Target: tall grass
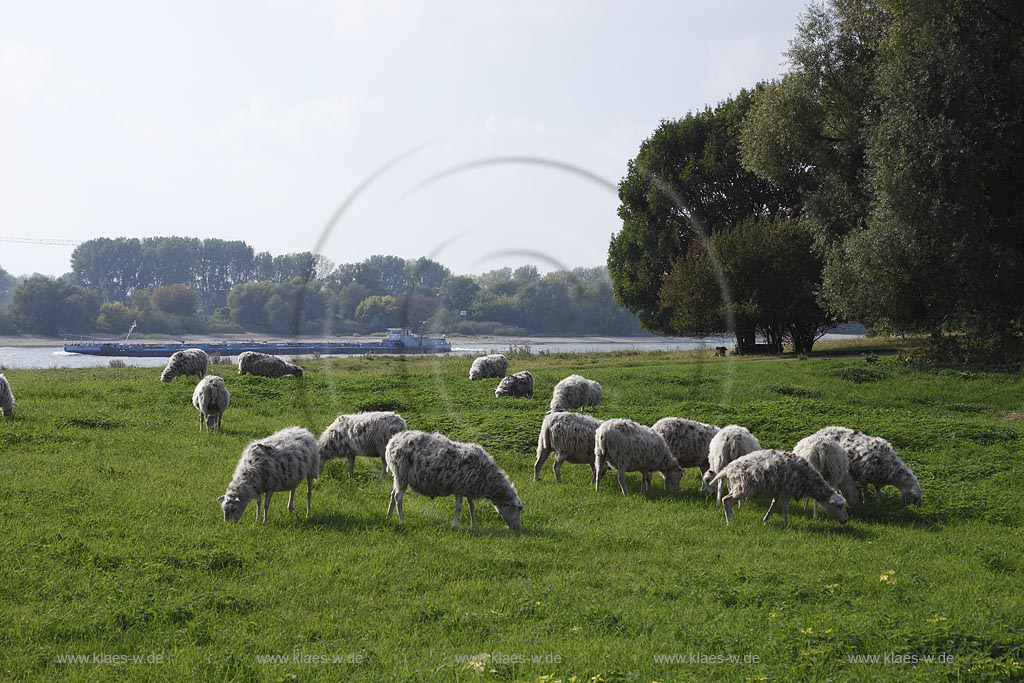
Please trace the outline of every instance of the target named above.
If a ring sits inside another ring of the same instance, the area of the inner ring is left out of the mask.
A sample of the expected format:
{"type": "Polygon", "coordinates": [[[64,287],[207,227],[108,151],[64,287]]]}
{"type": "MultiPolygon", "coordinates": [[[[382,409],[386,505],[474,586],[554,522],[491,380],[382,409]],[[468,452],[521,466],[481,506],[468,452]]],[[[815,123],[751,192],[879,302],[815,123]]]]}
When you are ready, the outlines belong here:
{"type": "Polygon", "coordinates": [[[467,381],[469,359],[380,357],[309,360],[303,381],[223,374],[233,397],[220,433],[199,433],[190,399],[194,378],[159,383],[159,369],[113,368],[6,371],[19,401],[14,419],[0,419],[0,536],[4,558],[0,595],[0,677],[12,680],[587,681],[796,680],[1010,681],[1023,679],[1024,571],[1021,504],[1022,450],[1021,377],[1007,372],[913,368],[892,357],[801,361],[706,359],[674,353],[515,356],[508,371],[531,370],[537,383],[536,399],[494,399],[495,380],[467,381]],[[763,505],[744,506],[732,526],[698,487],[697,471],[687,471],[679,495],[638,495],[639,475],[628,477],[634,494],[624,499],[615,485],[593,492],[587,467],[566,465],[559,486],[547,466],[539,483],[531,480],[537,432],[554,382],[575,371],[604,384],[604,402],[590,411],[599,418],[626,416],[649,424],[666,414],[748,426],[766,447],[786,448],[824,425],[843,424],[888,438],[922,481],[923,505],[904,509],[897,490],[886,489],[881,504],[857,509],[845,527],[797,512],[785,530],[778,519],[762,525],[763,505]],[[223,523],[217,501],[246,442],[295,423],[318,433],[340,412],[394,408],[414,427],[482,443],[510,474],[525,504],[522,535],[512,537],[493,508],[481,500],[476,527],[450,531],[453,500],[406,495],[404,522],[384,522],[390,483],[378,480],[378,463],[361,458],[351,479],[343,461],[331,462],[315,487],[312,517],[285,510],[285,496],[276,495],[266,526],[250,510],[239,524],[223,523]],[[68,664],[68,655],[93,659],[68,664]]]}

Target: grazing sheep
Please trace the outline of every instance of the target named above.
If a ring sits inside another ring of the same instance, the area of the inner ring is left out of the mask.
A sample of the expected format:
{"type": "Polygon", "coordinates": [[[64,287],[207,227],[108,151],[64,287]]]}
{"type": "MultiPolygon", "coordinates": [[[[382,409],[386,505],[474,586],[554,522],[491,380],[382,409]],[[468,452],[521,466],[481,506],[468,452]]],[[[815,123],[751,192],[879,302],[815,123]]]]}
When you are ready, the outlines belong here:
{"type": "Polygon", "coordinates": [[[238,372],[242,375],[249,374],[266,377],[277,378],[287,375],[293,375],[302,379],[303,369],[276,356],[254,351],[245,351],[238,356],[238,372]]]}
{"type": "Polygon", "coordinates": [[[196,385],[192,398],[192,403],[200,414],[200,432],[204,427],[208,430],[220,430],[222,414],[230,406],[230,394],[222,378],[214,375],[207,375],[196,385]]]}
{"type": "Polygon", "coordinates": [[[6,417],[12,416],[15,403],[15,399],[8,380],[3,374],[0,374],[0,412],[6,417]]]}
{"type": "Polygon", "coordinates": [[[595,434],[602,421],[588,415],[571,412],[547,413],[544,419],[539,433],[534,473],[534,480],[539,481],[541,468],[552,451],[558,452],[553,467],[556,482],[561,483],[560,471],[563,463],[588,464],[592,471],[591,483],[596,482],[595,455],[595,434]]]}
{"type": "Polygon", "coordinates": [[[651,492],[651,472],[660,471],[665,479],[666,491],[678,491],[683,470],[672,455],[664,438],[651,428],[627,419],[612,419],[600,424],[595,435],[595,490],[599,490],[599,483],[609,465],[617,469],[620,488],[624,496],[628,496],[626,471],[642,471],[641,492],[651,492]]]}
{"type": "Polygon", "coordinates": [[[717,487],[712,487],[710,483],[729,463],[740,457],[761,449],[759,442],[746,428],[735,425],[729,425],[720,430],[712,439],[709,445],[709,468],[704,474],[703,478],[705,491],[716,493],[716,505],[722,503],[723,480],[719,479],[717,487]]]}
{"type": "Polygon", "coordinates": [[[318,441],[319,459],[318,476],[330,458],[347,458],[349,477],[353,476],[356,456],[379,457],[382,464],[381,479],[386,471],[385,449],[392,436],[407,429],[407,424],[401,416],[393,412],[376,411],[338,416],[331,425],[326,428],[318,441]]]}
{"type": "Polygon", "coordinates": [[[557,412],[575,408],[582,408],[598,405],[601,401],[603,389],[599,383],[575,374],[567,377],[558,382],[553,391],[549,412],[557,412]]]}
{"type": "Polygon", "coordinates": [[[716,346],[714,354],[715,357],[725,357],[727,354],[727,347],[723,346],[716,346]]]}
{"type": "Polygon", "coordinates": [[[194,375],[201,378],[205,375],[210,361],[206,352],[197,348],[191,348],[173,353],[161,375],[160,380],[168,382],[179,376],[188,375],[194,375]]]}
{"type": "Polygon", "coordinates": [[[729,493],[723,498],[723,502],[727,523],[732,521],[732,502],[754,498],[771,499],[771,503],[763,521],[767,522],[777,501],[781,498],[784,515],[784,525],[788,528],[789,498],[811,498],[821,505],[836,522],[843,524],[848,521],[846,502],[842,495],[826,482],[808,461],[793,454],[775,450],[757,450],[731,462],[709,482],[714,485],[728,479],[729,493]]]}
{"type": "Polygon", "coordinates": [[[469,374],[469,380],[476,380],[493,377],[501,378],[505,376],[508,364],[507,358],[503,355],[499,354],[490,354],[492,355],[483,356],[476,358],[473,362],[469,374]]]}
{"type": "Polygon", "coordinates": [[[534,380],[532,374],[527,371],[522,371],[503,378],[499,384],[495,391],[495,397],[498,398],[505,396],[516,398],[521,397],[530,398],[534,398],[534,380]]]}
{"type": "Polygon", "coordinates": [[[305,479],[307,483],[307,518],[311,512],[311,498],[313,481],[317,475],[319,463],[316,438],[307,430],[300,427],[288,427],[262,439],[250,442],[243,451],[225,495],[219,498],[225,521],[238,521],[251,501],[255,498],[257,505],[257,518],[260,519],[261,496],[265,493],[265,499],[262,503],[262,521],[266,523],[272,492],[289,490],[288,511],[292,513],[296,487],[305,479]]]}
{"type": "Polygon", "coordinates": [[[709,456],[710,444],[713,438],[721,429],[717,426],[677,417],[666,417],[657,421],[652,427],[657,432],[665,439],[673,456],[675,457],[681,468],[698,467],[702,476],[709,468],[709,456]]]}
{"type": "Polygon", "coordinates": [[[838,440],[847,453],[849,464],[849,475],[843,485],[843,490],[853,498],[856,494],[855,483],[863,488],[866,494],[868,484],[874,485],[876,501],[880,502],[880,490],[883,486],[892,485],[902,492],[904,505],[918,504],[922,497],[922,491],[919,483],[912,471],[897,455],[889,442],[879,437],[874,437],[846,427],[833,426],[821,429],[815,434],[830,436],[838,440]]]}
{"type": "Polygon", "coordinates": [[[385,454],[388,469],[395,477],[386,518],[390,518],[397,507],[399,519],[404,519],[403,498],[407,486],[421,494],[433,497],[455,495],[455,513],[452,529],[457,529],[463,496],[469,499],[471,525],[475,523],[474,500],[480,498],[489,499],[510,529],[518,533],[520,526],[520,516],[523,506],[512,483],[488,453],[478,444],[455,442],[440,434],[412,430],[398,434],[389,441],[385,454]]]}
{"type": "MultiPolygon", "coordinates": [[[[794,448],[794,454],[808,461],[833,488],[839,489],[848,475],[849,464],[846,452],[835,438],[819,434],[814,434],[799,441],[794,448]]],[[[817,518],[817,501],[812,501],[813,519],[817,518]]]]}

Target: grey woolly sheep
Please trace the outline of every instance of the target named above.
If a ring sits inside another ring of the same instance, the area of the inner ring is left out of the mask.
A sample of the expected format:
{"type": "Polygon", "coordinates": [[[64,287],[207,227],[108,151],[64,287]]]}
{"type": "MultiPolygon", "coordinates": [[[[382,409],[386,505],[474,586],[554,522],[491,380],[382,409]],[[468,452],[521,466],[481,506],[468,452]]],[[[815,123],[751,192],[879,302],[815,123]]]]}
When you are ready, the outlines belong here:
{"type": "Polygon", "coordinates": [[[571,412],[547,413],[544,418],[538,439],[537,454],[534,470],[534,480],[539,481],[541,468],[552,451],[557,452],[553,467],[556,482],[561,483],[560,471],[563,463],[588,464],[592,471],[591,484],[596,481],[595,456],[594,452],[596,431],[601,424],[600,420],[584,414],[571,412]]]}
{"type": "MultiPolygon", "coordinates": [[[[846,452],[835,438],[819,434],[815,434],[798,441],[793,450],[794,454],[808,461],[833,488],[839,489],[848,475],[849,469],[849,464],[846,452]]],[[[817,518],[817,502],[812,500],[813,512],[813,518],[817,518]]]]}
{"type": "Polygon", "coordinates": [[[531,373],[527,371],[522,371],[503,378],[496,389],[495,394],[496,398],[507,396],[515,398],[521,397],[530,398],[534,398],[534,379],[531,373]]]}
{"type": "Polygon", "coordinates": [[[704,474],[703,479],[704,483],[703,490],[716,493],[716,505],[722,503],[723,480],[718,479],[717,487],[712,487],[710,483],[730,462],[742,456],[761,449],[759,442],[746,428],[736,425],[730,425],[721,429],[712,439],[709,445],[709,468],[704,474]]]}
{"type": "Polygon", "coordinates": [[[190,348],[173,353],[161,375],[160,380],[168,382],[179,376],[195,375],[201,378],[205,375],[210,361],[206,352],[197,348],[190,348]]]}
{"type": "Polygon", "coordinates": [[[12,416],[15,403],[15,399],[8,380],[3,374],[0,374],[0,412],[6,417],[12,416]]]}
{"type": "Polygon", "coordinates": [[[602,423],[595,433],[595,490],[599,490],[600,481],[609,465],[617,469],[619,485],[624,496],[628,496],[626,471],[642,471],[641,492],[651,492],[651,472],[660,471],[665,479],[666,491],[678,491],[683,470],[672,455],[664,438],[651,428],[627,419],[612,419],[602,423]]]}
{"type": "Polygon", "coordinates": [[[513,532],[519,532],[522,504],[512,483],[488,453],[479,444],[455,442],[440,434],[411,430],[396,435],[388,443],[385,455],[388,469],[394,477],[393,488],[386,517],[389,519],[397,507],[399,519],[404,519],[403,499],[406,488],[410,487],[416,492],[431,497],[455,495],[455,513],[452,528],[457,529],[463,496],[469,499],[471,525],[475,523],[474,499],[488,498],[513,532]]]}
{"type": "Polygon", "coordinates": [[[339,416],[325,430],[318,441],[319,459],[318,475],[322,470],[329,459],[347,457],[349,477],[353,476],[356,456],[379,457],[382,464],[381,479],[386,471],[385,449],[389,440],[396,434],[406,430],[407,425],[404,419],[396,413],[384,411],[374,411],[339,416]]]}
{"type": "Polygon", "coordinates": [[[879,437],[874,437],[846,427],[833,426],[820,429],[816,434],[830,436],[838,440],[847,453],[849,464],[849,475],[843,485],[845,492],[852,497],[856,495],[855,484],[861,486],[866,490],[869,484],[874,485],[876,501],[880,502],[880,490],[883,486],[892,485],[901,491],[905,505],[918,504],[922,497],[921,487],[913,472],[897,455],[889,442],[879,437]]]}
{"type": "Polygon", "coordinates": [[[492,355],[482,356],[475,359],[472,364],[469,373],[469,380],[476,380],[493,377],[501,378],[505,376],[508,364],[507,358],[503,355],[499,354],[490,354],[492,355]]]}
{"type": "Polygon", "coordinates": [[[222,378],[214,375],[206,375],[195,387],[192,398],[192,403],[200,414],[200,432],[204,427],[208,430],[220,430],[222,415],[230,405],[230,394],[222,378]]]}
{"type": "Polygon", "coordinates": [[[303,376],[303,369],[276,356],[254,351],[245,351],[238,356],[238,372],[242,375],[249,374],[266,377],[277,378],[287,375],[293,375],[300,378],[303,376]]]}
{"type": "Polygon", "coordinates": [[[307,483],[307,518],[311,512],[311,499],[313,482],[317,475],[319,463],[316,438],[307,430],[300,427],[288,427],[262,439],[250,442],[243,451],[225,494],[220,499],[225,521],[238,521],[251,501],[255,498],[257,505],[257,518],[260,519],[261,496],[266,495],[262,505],[262,521],[266,523],[272,492],[289,490],[288,511],[293,513],[295,490],[304,478],[307,483]]]}
{"type": "Polygon", "coordinates": [[[559,381],[554,388],[549,412],[557,412],[575,408],[582,408],[599,405],[603,391],[601,386],[598,382],[587,379],[579,375],[573,374],[559,381]]]}
{"type": "Polygon", "coordinates": [[[771,499],[771,503],[763,521],[767,522],[777,501],[781,498],[784,516],[784,525],[788,527],[789,498],[811,498],[821,505],[836,522],[843,524],[848,521],[846,502],[842,495],[826,482],[808,461],[793,454],[775,450],[757,450],[731,462],[710,481],[714,485],[724,480],[728,481],[729,493],[722,499],[727,523],[732,521],[732,502],[748,499],[771,499]]]}
{"type": "Polygon", "coordinates": [[[717,426],[677,417],[666,417],[657,421],[652,427],[657,432],[662,435],[681,468],[698,467],[702,476],[709,468],[709,453],[711,441],[721,429],[717,426]]]}

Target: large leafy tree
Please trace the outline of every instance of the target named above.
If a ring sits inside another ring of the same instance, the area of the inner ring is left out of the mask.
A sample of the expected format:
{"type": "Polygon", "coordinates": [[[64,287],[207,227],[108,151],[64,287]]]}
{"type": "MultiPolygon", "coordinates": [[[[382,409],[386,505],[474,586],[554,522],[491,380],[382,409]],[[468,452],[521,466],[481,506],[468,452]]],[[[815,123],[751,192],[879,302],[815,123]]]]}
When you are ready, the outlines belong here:
{"type": "Polygon", "coordinates": [[[798,206],[795,193],[780,183],[760,178],[740,165],[738,141],[741,125],[759,89],[753,91],[741,90],[737,96],[718,105],[673,121],[664,121],[654,134],[642,143],[637,157],[629,162],[626,175],[619,184],[621,231],[613,237],[609,249],[608,265],[617,301],[637,315],[646,328],[661,332],[675,332],[670,313],[660,305],[661,284],[679,258],[686,255],[693,243],[712,233],[727,230],[751,216],[764,217],[796,214],[798,206]]]}
{"type": "Polygon", "coordinates": [[[99,313],[99,301],[95,293],[63,279],[57,280],[37,274],[21,282],[15,290],[11,307],[11,315],[24,330],[53,336],[59,332],[86,332],[92,329],[99,313]]]}

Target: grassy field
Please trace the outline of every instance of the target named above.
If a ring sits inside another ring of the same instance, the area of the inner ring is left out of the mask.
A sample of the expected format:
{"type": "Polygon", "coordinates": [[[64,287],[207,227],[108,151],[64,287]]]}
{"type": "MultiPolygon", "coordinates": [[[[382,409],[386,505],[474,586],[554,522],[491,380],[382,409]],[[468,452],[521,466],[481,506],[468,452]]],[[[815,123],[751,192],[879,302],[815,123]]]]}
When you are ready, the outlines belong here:
{"type": "Polygon", "coordinates": [[[914,368],[894,357],[790,360],[713,359],[669,353],[512,357],[510,372],[529,369],[537,380],[537,399],[494,399],[495,380],[468,382],[468,359],[367,358],[309,361],[305,380],[239,377],[230,366],[218,366],[233,395],[222,433],[202,434],[190,399],[194,378],[159,383],[159,369],[7,370],[19,402],[14,419],[0,419],[0,577],[0,680],[400,681],[794,681],[799,680],[1024,681],[1024,515],[1021,508],[1024,424],[1012,418],[1024,409],[1021,376],[998,371],[914,368]],[[600,381],[606,391],[596,417],[629,417],[649,424],[666,414],[749,427],[766,447],[786,448],[824,425],[843,424],[888,438],[918,476],[925,494],[921,507],[903,508],[897,490],[885,489],[881,506],[856,509],[845,527],[798,510],[785,530],[780,517],[762,525],[763,504],[745,506],[732,526],[699,489],[696,470],[686,472],[680,495],[666,495],[659,476],[651,497],[638,495],[639,475],[629,475],[634,494],[624,499],[610,475],[595,494],[585,466],[566,465],[558,486],[547,464],[541,482],[531,481],[537,432],[554,382],[573,371],[600,381]],[[477,527],[450,531],[453,500],[406,495],[406,520],[384,522],[390,482],[377,479],[379,463],[360,458],[350,480],[344,460],[331,462],[314,489],[312,517],[286,512],[286,495],[275,495],[267,525],[256,524],[253,505],[239,524],[224,524],[218,504],[245,443],[288,425],[303,425],[318,434],[339,412],[397,409],[413,427],[480,442],[510,474],[525,504],[522,535],[512,536],[490,504],[480,502],[477,527]]]}

